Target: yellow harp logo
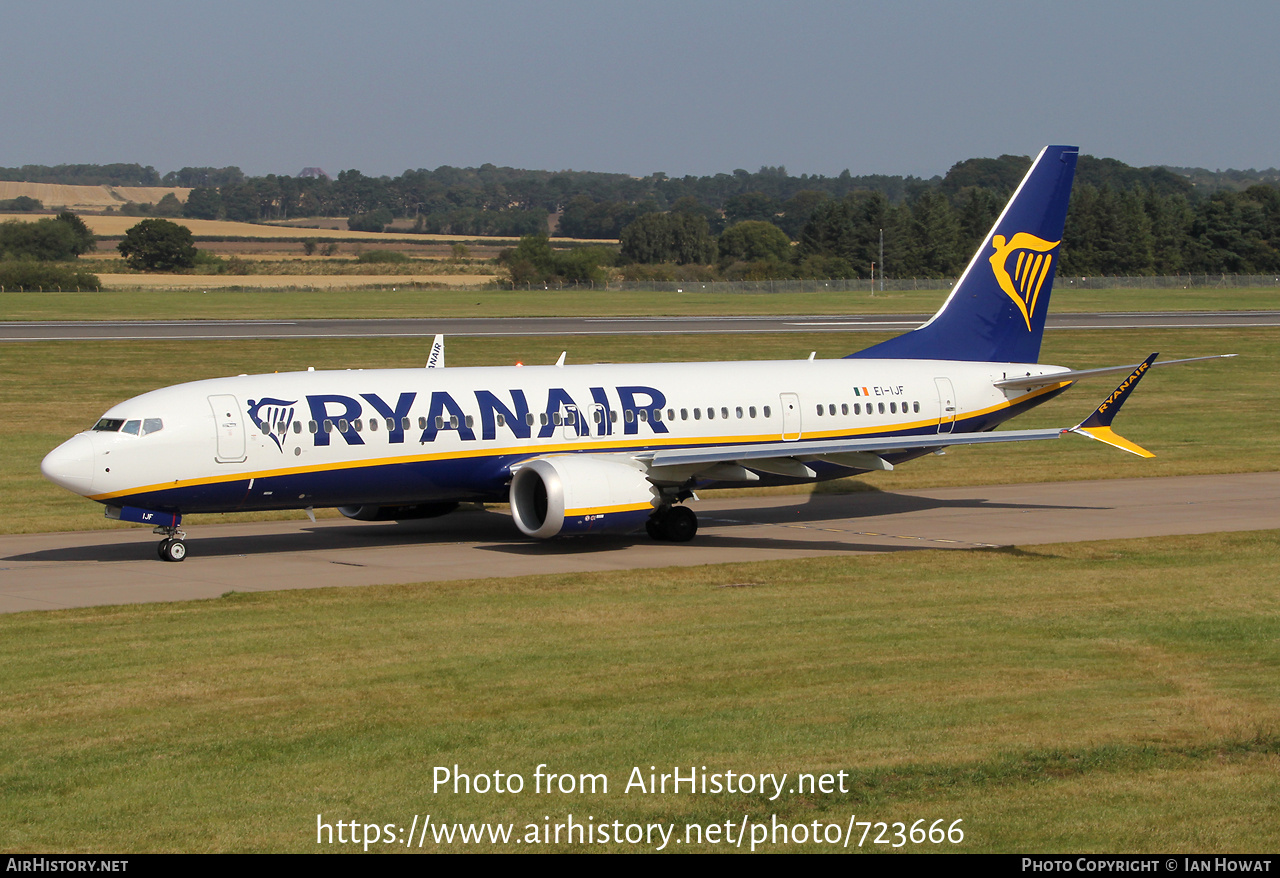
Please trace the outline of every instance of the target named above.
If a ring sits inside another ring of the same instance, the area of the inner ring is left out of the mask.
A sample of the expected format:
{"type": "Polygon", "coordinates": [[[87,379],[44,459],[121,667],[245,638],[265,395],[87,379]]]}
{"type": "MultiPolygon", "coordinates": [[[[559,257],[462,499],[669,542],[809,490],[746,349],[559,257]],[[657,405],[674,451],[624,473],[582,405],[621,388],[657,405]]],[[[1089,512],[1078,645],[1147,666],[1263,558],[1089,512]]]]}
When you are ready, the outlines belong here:
{"type": "Polygon", "coordinates": [[[1061,242],[1050,242],[1028,233],[1020,232],[1007,241],[1003,235],[995,235],[992,241],[995,251],[989,258],[995,277],[1001,288],[1019,308],[1030,332],[1031,328],[1031,317],[1035,310],[1037,298],[1052,265],[1053,257],[1052,252],[1061,242]],[[1010,259],[1016,251],[1016,262],[1010,275],[1010,259]]]}

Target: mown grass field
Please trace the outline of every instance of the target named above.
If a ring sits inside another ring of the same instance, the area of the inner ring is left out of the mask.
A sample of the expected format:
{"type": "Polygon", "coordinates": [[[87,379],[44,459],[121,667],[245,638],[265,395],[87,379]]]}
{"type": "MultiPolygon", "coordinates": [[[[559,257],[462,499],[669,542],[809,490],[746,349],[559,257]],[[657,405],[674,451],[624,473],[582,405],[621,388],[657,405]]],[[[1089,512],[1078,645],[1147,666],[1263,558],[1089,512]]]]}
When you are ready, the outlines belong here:
{"type": "MultiPolygon", "coordinates": [[[[142,288],[91,292],[0,293],[0,321],[103,320],[382,318],[585,316],[627,316],[933,314],[948,296],[945,290],[868,293],[727,293],[698,291],[692,284],[686,292],[571,290],[515,291],[489,290],[390,290],[395,282],[387,279],[387,290],[337,290],[201,289],[169,291],[142,288]]],[[[1052,306],[1055,313],[1147,311],[1250,310],[1280,310],[1280,288],[1206,290],[1055,290],[1052,306]]],[[[271,277],[249,275],[242,278],[212,276],[215,281],[271,282],[271,277]]],[[[296,278],[298,285],[324,285],[323,274],[296,278]]],[[[174,276],[184,284],[202,282],[199,275],[174,276]]]]}
{"type": "MultiPolygon", "coordinates": [[[[0,849],[8,851],[316,851],[316,818],[405,826],[420,814],[439,822],[512,822],[518,836],[572,813],[578,821],[677,824],[771,819],[792,823],[963,821],[965,851],[1267,852],[1274,849],[1280,812],[1280,531],[958,552],[921,551],[871,557],[351,589],[225,595],[217,600],[0,616],[0,849]],[[660,772],[847,772],[849,793],[677,795],[622,793],[633,767],[660,772]],[[434,767],[521,773],[530,784],[538,763],[555,772],[606,774],[608,794],[433,795],[434,767]]],[[[1042,360],[1082,368],[1136,361],[1154,349],[1167,358],[1236,352],[1240,359],[1153,371],[1116,421],[1117,430],[1159,454],[1149,462],[1076,438],[1009,449],[956,449],[865,481],[880,488],[1275,469],[1280,457],[1280,415],[1273,404],[1280,329],[1049,332],[1042,360]]],[[[96,505],[42,482],[39,457],[119,400],[178,380],[281,369],[422,366],[422,339],[305,341],[46,343],[0,345],[0,409],[9,450],[0,460],[10,532],[106,526],[96,505]]],[[[568,345],[572,362],[839,356],[874,336],[707,336],[652,341],[643,337],[450,339],[450,366],[552,361],[568,345]]],[[[1078,422],[1113,385],[1101,379],[1076,388],[1014,424],[1031,428],[1078,422]]]]}
{"type": "MultiPolygon", "coordinates": [[[[974,551],[919,551],[868,557],[366,588],[228,595],[205,601],[0,616],[0,849],[12,852],[317,851],[316,819],[409,826],[415,814],[441,822],[511,822],[519,835],[552,821],[663,823],[738,823],[743,819],[805,823],[964,821],[961,845],[907,845],[906,849],[1033,852],[1273,852],[1280,805],[1280,531],[974,551]],[[624,793],[632,768],[788,773],[783,795],[624,793]],[[432,793],[435,767],[522,774],[528,785],[520,795],[432,793]],[[605,774],[609,792],[536,794],[532,776],[541,762],[549,772],[605,774]],[[797,773],[847,772],[846,793],[790,793],[797,773]]],[[[623,843],[592,850],[649,850],[623,843]]]]}
{"type": "MultiPolygon", "coordinates": [[[[1001,448],[957,448],[859,481],[882,489],[1274,470],[1280,463],[1280,413],[1274,405],[1273,376],[1280,371],[1280,329],[1261,328],[1242,330],[1128,330],[1048,333],[1041,359],[1079,369],[1136,362],[1156,350],[1167,360],[1221,353],[1240,353],[1237,359],[1158,369],[1146,378],[1116,422],[1118,432],[1157,453],[1155,460],[1142,460],[1080,437],[1001,448]]],[[[11,501],[10,513],[0,520],[0,532],[34,532],[126,526],[103,519],[100,507],[44,481],[38,463],[57,444],[88,427],[115,402],[180,381],[247,373],[317,369],[420,367],[425,361],[426,339],[379,339],[196,341],[52,342],[0,344],[0,409],[8,451],[0,460],[0,488],[11,501]]],[[[447,343],[450,366],[553,362],[568,347],[570,363],[804,358],[815,349],[820,357],[837,357],[873,342],[878,336],[862,334],[797,334],[664,337],[660,347],[644,336],[552,338],[454,338],[447,343]]],[[[1083,384],[1011,424],[1017,428],[1068,426],[1081,421],[1115,384],[1099,379],[1083,384]]],[[[850,490],[849,482],[820,485],[820,490],[850,490]]],[[[228,519],[191,517],[192,524],[228,519]]]]}

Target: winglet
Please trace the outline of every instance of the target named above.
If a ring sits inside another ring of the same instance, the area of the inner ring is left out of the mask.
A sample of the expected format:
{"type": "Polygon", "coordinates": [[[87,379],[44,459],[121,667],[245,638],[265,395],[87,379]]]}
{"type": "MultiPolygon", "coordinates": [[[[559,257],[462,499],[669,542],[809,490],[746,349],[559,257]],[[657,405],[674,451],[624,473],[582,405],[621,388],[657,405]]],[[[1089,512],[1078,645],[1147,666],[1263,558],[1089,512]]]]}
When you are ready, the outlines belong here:
{"type": "Polygon", "coordinates": [[[1145,458],[1152,458],[1154,454],[1115,433],[1111,428],[1112,421],[1127,398],[1157,357],[1159,353],[1153,353],[1126,378],[1120,384],[1087,419],[1069,430],[1089,437],[1145,458]]]}
{"type": "Polygon", "coordinates": [[[432,345],[430,353],[426,364],[426,368],[443,368],[445,364],[444,361],[444,338],[443,334],[437,334],[432,345]]]}

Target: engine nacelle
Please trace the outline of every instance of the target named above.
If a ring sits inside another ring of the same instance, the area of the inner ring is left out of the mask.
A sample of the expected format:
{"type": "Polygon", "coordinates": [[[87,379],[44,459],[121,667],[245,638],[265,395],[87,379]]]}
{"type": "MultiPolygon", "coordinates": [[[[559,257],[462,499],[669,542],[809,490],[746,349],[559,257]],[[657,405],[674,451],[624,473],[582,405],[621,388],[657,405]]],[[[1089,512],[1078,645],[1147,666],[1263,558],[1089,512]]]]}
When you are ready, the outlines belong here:
{"type": "Polygon", "coordinates": [[[393,506],[377,506],[367,505],[338,507],[338,511],[346,518],[363,521],[402,521],[437,517],[453,511],[459,506],[457,501],[440,502],[393,506]]]}
{"type": "Polygon", "coordinates": [[[510,489],[510,503],[515,524],[526,535],[538,538],[590,533],[627,532],[641,527],[659,503],[659,494],[640,468],[627,461],[588,455],[571,455],[540,458],[517,468],[510,489]]]}

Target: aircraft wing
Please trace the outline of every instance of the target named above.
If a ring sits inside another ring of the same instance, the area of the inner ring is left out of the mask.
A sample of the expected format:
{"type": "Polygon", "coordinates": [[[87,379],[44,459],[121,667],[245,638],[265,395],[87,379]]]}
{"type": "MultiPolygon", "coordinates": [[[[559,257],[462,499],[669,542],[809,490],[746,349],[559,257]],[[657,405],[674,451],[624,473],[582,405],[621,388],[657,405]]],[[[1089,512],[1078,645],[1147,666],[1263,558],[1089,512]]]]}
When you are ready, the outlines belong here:
{"type": "Polygon", "coordinates": [[[884,453],[922,449],[942,448],[947,446],[1056,439],[1072,428],[991,432],[907,435],[829,440],[814,442],[792,441],[760,444],[719,446],[702,449],[677,449],[648,452],[635,456],[655,466],[670,466],[745,461],[763,461],[774,458],[817,459],[853,453],[884,453]]]}

